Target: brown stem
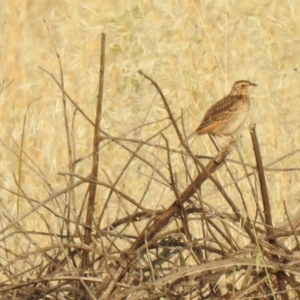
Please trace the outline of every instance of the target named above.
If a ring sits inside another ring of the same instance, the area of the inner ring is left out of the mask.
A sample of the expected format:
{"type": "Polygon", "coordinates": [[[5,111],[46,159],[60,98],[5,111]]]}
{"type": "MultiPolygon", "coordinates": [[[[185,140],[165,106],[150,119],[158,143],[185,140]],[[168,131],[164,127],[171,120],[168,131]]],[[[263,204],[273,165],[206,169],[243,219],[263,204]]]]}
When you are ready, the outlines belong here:
{"type": "MultiPolygon", "coordinates": [[[[99,79],[99,88],[97,100],[96,116],[95,121],[94,132],[93,149],[92,170],[91,174],[91,178],[97,180],[98,176],[99,156],[100,127],[100,123],[101,117],[103,96],[104,74],[105,52],[105,39],[106,35],[102,32],[101,43],[100,70],[99,79]]],[[[90,245],[92,241],[91,232],[92,234],[92,227],[96,194],[97,188],[97,184],[93,183],[90,183],[89,188],[89,194],[86,219],[85,225],[86,224],[84,236],[84,245],[90,245]]],[[[89,251],[84,249],[83,254],[82,263],[83,271],[89,264],[89,251]]]]}
{"type": "Polygon", "coordinates": [[[261,156],[259,145],[256,133],[255,124],[256,123],[254,123],[250,125],[250,132],[252,140],[253,148],[255,155],[260,185],[262,198],[264,209],[265,220],[267,236],[272,234],[272,226],[273,226],[269,199],[268,194],[264,172],[264,169],[261,156]]]}

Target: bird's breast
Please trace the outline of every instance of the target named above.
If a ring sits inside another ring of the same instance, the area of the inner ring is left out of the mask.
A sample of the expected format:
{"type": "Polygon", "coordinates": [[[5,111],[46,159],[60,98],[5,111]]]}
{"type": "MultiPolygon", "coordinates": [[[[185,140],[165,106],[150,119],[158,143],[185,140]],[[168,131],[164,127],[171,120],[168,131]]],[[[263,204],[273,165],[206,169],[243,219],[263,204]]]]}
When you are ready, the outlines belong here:
{"type": "Polygon", "coordinates": [[[228,119],[221,125],[215,130],[214,134],[221,135],[230,135],[237,131],[238,129],[243,123],[246,119],[249,113],[250,104],[249,99],[241,99],[240,101],[236,103],[232,109],[231,113],[228,113],[228,119]]]}

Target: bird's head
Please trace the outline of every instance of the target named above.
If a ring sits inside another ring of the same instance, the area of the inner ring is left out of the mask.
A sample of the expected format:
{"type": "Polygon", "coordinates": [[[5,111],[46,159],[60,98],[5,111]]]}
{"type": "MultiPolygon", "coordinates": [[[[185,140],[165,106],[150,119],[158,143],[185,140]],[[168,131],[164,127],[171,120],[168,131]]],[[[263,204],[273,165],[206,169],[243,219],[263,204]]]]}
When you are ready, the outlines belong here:
{"type": "Polygon", "coordinates": [[[235,82],[230,93],[232,95],[249,95],[251,92],[253,88],[257,86],[258,85],[245,80],[240,80],[235,82]]]}

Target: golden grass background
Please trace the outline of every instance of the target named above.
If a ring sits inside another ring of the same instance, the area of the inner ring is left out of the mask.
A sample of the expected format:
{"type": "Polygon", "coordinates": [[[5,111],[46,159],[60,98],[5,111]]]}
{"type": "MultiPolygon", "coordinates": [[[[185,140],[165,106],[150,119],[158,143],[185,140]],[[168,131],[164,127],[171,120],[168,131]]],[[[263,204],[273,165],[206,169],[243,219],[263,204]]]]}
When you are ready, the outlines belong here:
{"type": "MultiPolygon", "coordinates": [[[[37,66],[45,68],[59,79],[59,67],[53,44],[61,58],[65,80],[65,89],[90,118],[94,119],[98,84],[100,36],[103,31],[107,34],[106,49],[105,84],[102,121],[102,128],[111,135],[144,140],[168,124],[168,120],[160,121],[167,117],[161,101],[154,88],[136,72],[140,69],[150,75],[161,87],[175,116],[179,117],[183,110],[190,108],[184,115],[185,129],[187,133],[196,128],[207,108],[227,93],[235,80],[246,79],[258,84],[252,95],[251,116],[239,133],[239,146],[246,161],[252,163],[254,159],[248,129],[251,120],[256,123],[263,159],[266,164],[283,155],[299,149],[299,116],[300,112],[299,97],[300,67],[299,63],[300,9],[296,1],[267,0],[263,1],[120,1],[103,0],[99,1],[39,1],[12,0],[3,3],[0,14],[1,26],[1,48],[0,52],[2,71],[0,103],[1,124],[0,128],[1,148],[1,184],[2,228],[8,225],[8,214],[13,219],[32,209],[24,198],[19,198],[9,191],[19,191],[13,176],[20,177],[19,181],[24,193],[38,202],[66,186],[66,179],[57,172],[68,172],[68,158],[61,92],[51,78],[37,66]],[[23,155],[24,163],[19,162],[22,133],[24,137],[23,150],[33,161],[23,155]],[[46,185],[41,176],[51,185],[52,190],[46,185]],[[152,122],[157,122],[150,125],[139,127],[152,122]]],[[[284,218],[283,200],[287,202],[288,212],[293,213],[299,210],[299,170],[287,172],[267,172],[267,178],[275,223],[284,218]]],[[[128,152],[117,146],[103,141],[100,155],[101,167],[99,180],[108,182],[107,175],[113,183],[129,158],[128,152]]],[[[134,199],[141,199],[148,183],[151,169],[135,159],[118,184],[118,188],[126,192],[134,199]]],[[[92,147],[93,128],[77,112],[74,122],[74,135],[77,159],[90,154],[92,147]]],[[[150,209],[166,207],[174,200],[171,192],[160,184],[153,183],[142,205],[150,209]],[[170,198],[170,203],[160,203],[162,199],[170,198]]],[[[23,219],[22,226],[30,230],[41,230],[50,226],[54,232],[60,221],[53,215],[45,222],[35,213],[23,219]]],[[[107,211],[106,218],[108,223],[124,215],[122,199],[114,198],[107,211]]],[[[142,149],[142,154],[167,176],[165,167],[166,157],[153,148],[152,154],[142,149]]],[[[191,147],[196,154],[210,155],[215,153],[207,137],[199,137],[191,147]]],[[[299,168],[299,153],[276,164],[278,168],[299,168]]],[[[204,199],[214,205],[222,205],[210,186],[203,189],[204,199]]],[[[87,177],[91,169],[89,157],[77,165],[76,173],[87,177]]],[[[172,130],[164,132],[172,148],[176,148],[179,141],[172,130]]],[[[172,159],[181,185],[185,179],[180,177],[182,166],[179,156],[172,159]]],[[[109,191],[102,187],[98,193],[97,210],[101,210],[102,201],[109,191]]],[[[78,189],[77,210],[82,206],[85,189],[78,189]]],[[[66,201],[61,198],[52,202],[53,211],[59,211],[59,201],[66,201]]],[[[71,125],[73,114],[73,107],[68,103],[69,120],[71,125]]],[[[6,243],[16,242],[23,250],[22,240],[6,240],[6,243]]],[[[238,178],[239,168],[233,164],[232,169],[238,178]]],[[[49,212],[42,209],[41,214],[47,217],[49,212]]],[[[234,150],[230,157],[239,159],[234,150]]],[[[37,240],[42,244],[44,239],[39,236],[37,240]]],[[[162,143],[161,136],[154,143],[162,143]]],[[[228,193],[236,193],[228,187],[228,193]]],[[[225,180],[223,176],[219,175],[219,180],[225,180]]]]}

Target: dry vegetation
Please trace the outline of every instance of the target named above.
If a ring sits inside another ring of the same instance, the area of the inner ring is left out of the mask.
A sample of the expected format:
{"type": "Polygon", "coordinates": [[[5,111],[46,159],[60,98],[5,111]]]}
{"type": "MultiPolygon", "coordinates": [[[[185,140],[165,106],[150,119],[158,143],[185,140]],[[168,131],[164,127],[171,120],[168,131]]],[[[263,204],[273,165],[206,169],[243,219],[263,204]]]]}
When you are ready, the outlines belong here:
{"type": "Polygon", "coordinates": [[[38,1],[12,0],[1,4],[1,51],[2,79],[0,87],[1,123],[0,130],[1,150],[0,299],[300,299],[299,240],[299,151],[299,98],[300,8],[296,1],[267,0],[130,1],[66,1],[38,1]],[[199,137],[189,146],[177,149],[180,138],[195,128],[207,107],[227,93],[233,82],[240,79],[250,80],[258,84],[252,95],[251,117],[236,136],[238,145],[228,154],[226,149],[218,155],[208,136],[199,137]],[[105,82],[101,81],[101,64],[105,82]],[[104,52],[104,37],[106,33],[105,57],[104,52]],[[248,129],[250,123],[257,125],[248,129]]]}

